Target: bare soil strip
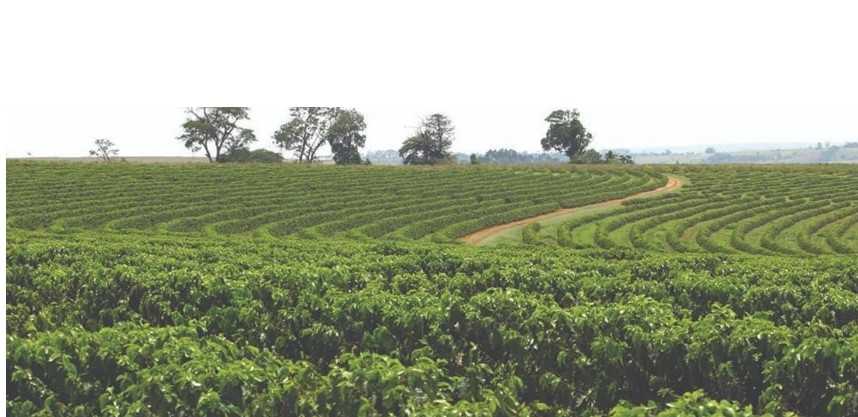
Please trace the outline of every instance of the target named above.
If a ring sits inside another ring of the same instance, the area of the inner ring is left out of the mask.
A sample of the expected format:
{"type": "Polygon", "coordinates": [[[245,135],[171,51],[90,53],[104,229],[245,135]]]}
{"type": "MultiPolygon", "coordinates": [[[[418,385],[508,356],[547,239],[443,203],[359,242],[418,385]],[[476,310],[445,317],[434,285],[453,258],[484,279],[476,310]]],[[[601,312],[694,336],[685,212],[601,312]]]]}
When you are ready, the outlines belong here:
{"type": "Polygon", "coordinates": [[[467,244],[478,245],[488,239],[504,232],[510,229],[523,227],[535,223],[542,222],[564,216],[567,216],[578,211],[588,209],[603,209],[615,207],[621,205],[624,201],[651,196],[674,190],[682,186],[682,181],[669,175],[667,184],[661,187],[652,190],[630,195],[626,197],[602,202],[589,205],[563,209],[533,217],[528,218],[509,223],[497,225],[487,228],[479,230],[463,237],[460,240],[467,244]]]}

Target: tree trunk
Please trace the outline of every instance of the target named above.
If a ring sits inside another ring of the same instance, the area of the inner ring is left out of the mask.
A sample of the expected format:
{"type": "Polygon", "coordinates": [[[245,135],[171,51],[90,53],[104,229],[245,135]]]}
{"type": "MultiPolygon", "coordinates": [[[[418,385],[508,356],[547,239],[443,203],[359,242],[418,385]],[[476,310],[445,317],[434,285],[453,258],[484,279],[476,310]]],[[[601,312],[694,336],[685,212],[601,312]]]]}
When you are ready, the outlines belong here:
{"type": "Polygon", "coordinates": [[[212,159],[207,143],[204,142],[203,144],[203,148],[210,163],[213,162],[212,159]]]}

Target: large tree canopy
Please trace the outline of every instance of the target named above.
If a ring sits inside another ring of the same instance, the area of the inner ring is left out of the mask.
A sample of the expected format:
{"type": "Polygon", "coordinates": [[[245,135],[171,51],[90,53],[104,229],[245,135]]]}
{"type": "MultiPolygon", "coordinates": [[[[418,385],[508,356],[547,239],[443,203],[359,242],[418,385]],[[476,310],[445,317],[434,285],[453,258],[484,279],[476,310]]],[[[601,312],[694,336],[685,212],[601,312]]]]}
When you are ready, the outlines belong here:
{"type": "Polygon", "coordinates": [[[340,111],[339,107],[291,107],[290,112],[290,120],[284,124],[273,134],[273,142],[287,151],[292,151],[299,162],[311,162],[315,160],[317,151],[325,144],[328,138],[328,131],[340,111]]]}
{"type": "Polygon", "coordinates": [[[210,162],[218,162],[222,153],[228,153],[238,149],[244,148],[257,139],[252,130],[238,125],[241,121],[249,119],[248,108],[244,107],[199,107],[187,109],[188,118],[183,124],[184,133],[176,139],[184,142],[185,147],[195,152],[203,149],[210,162]]]}
{"type": "Polygon", "coordinates": [[[449,150],[454,139],[454,127],[451,120],[443,114],[435,113],[424,119],[415,135],[405,140],[399,152],[405,164],[435,164],[451,160],[452,156],[449,150]]]}
{"type": "Polygon", "coordinates": [[[583,153],[589,145],[592,139],[592,135],[586,129],[580,120],[580,113],[576,110],[555,110],[544,120],[550,124],[545,136],[541,141],[543,149],[547,151],[552,150],[562,152],[568,156],[571,160],[583,153]]]}
{"type": "Polygon", "coordinates": [[[327,141],[331,147],[334,161],[338,164],[360,164],[361,162],[359,151],[365,144],[366,140],[365,130],[366,126],[363,115],[354,109],[349,110],[342,110],[337,113],[327,132],[327,141]]]}

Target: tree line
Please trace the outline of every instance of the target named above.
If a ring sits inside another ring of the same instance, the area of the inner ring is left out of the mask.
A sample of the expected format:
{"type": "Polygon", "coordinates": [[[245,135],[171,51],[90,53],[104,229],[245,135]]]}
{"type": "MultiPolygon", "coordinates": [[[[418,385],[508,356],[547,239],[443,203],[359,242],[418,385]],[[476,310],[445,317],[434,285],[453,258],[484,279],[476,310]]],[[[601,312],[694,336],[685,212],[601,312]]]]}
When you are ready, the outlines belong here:
{"type": "MultiPolygon", "coordinates": [[[[291,118],[276,130],[272,136],[273,143],[286,152],[291,152],[299,162],[313,162],[318,160],[318,150],[327,144],[331,148],[334,161],[339,164],[353,164],[362,162],[359,151],[365,144],[366,138],[365,132],[366,126],[363,115],[355,110],[338,107],[291,107],[289,113],[291,118]]],[[[182,124],[183,132],[177,139],[184,142],[185,147],[194,152],[203,151],[210,162],[270,162],[283,160],[281,155],[264,149],[250,150],[248,146],[258,140],[252,129],[241,126],[249,117],[248,107],[202,107],[186,110],[187,120],[182,124]]]]}
{"type": "MultiPolygon", "coordinates": [[[[298,163],[312,163],[319,160],[318,151],[326,145],[330,147],[333,161],[337,164],[358,164],[370,162],[361,157],[360,151],[366,144],[366,124],[364,116],[355,109],[336,107],[290,107],[289,119],[274,132],[271,139],[282,151],[291,153],[298,163]]],[[[283,158],[282,154],[262,149],[251,150],[250,145],[258,141],[254,130],[243,126],[250,117],[248,107],[193,107],[186,110],[186,119],[182,126],[183,132],[177,139],[193,152],[203,152],[210,162],[281,162],[283,158]]],[[[584,127],[578,110],[555,110],[546,117],[548,128],[540,142],[544,151],[554,151],[564,153],[572,163],[632,163],[631,157],[609,151],[603,155],[588,147],[594,136],[584,127]]],[[[434,113],[424,118],[413,134],[404,140],[398,154],[406,165],[432,165],[454,163],[454,157],[450,150],[455,139],[455,128],[449,117],[440,113],[434,113]]],[[[106,161],[119,153],[114,143],[107,139],[99,139],[90,154],[106,161]]],[[[471,164],[480,163],[480,158],[472,154],[471,164]]]]}

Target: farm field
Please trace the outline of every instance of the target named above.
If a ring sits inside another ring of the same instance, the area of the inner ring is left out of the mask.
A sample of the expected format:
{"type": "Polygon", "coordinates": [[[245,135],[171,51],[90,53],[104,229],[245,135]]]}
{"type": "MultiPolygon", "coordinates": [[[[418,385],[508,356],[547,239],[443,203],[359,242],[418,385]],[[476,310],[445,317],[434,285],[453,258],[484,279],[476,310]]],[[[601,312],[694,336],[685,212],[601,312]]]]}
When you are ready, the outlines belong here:
{"type": "Polygon", "coordinates": [[[779,167],[771,168],[735,167],[730,169],[686,167],[670,171],[685,178],[687,184],[677,192],[646,199],[632,199],[624,202],[622,207],[609,210],[591,210],[566,222],[556,222],[526,231],[520,230],[492,243],[521,243],[523,232],[531,244],[552,244],[575,248],[628,248],[659,252],[733,253],[768,255],[810,256],[829,254],[858,254],[858,168],[840,167],[822,168],[779,167]]]}
{"type": "Polygon", "coordinates": [[[287,237],[365,239],[384,238],[449,242],[467,233],[485,227],[557,210],[618,198],[664,185],[666,176],[651,170],[623,169],[570,170],[563,168],[503,169],[433,168],[284,166],[110,165],[82,164],[9,163],[7,186],[7,225],[12,228],[41,229],[57,232],[76,232],[80,231],[219,236],[238,236],[271,239],[287,237]]]}
{"type": "Polygon", "coordinates": [[[439,168],[100,164],[7,162],[7,415],[120,416],[193,415],[220,416],[771,416],[858,416],[858,168],[849,166],[703,167],[443,167],[439,168]],[[565,209],[580,208],[582,214],[541,227],[527,226],[493,246],[467,245],[460,238],[487,228],[565,209]],[[681,188],[594,210],[587,207],[656,190],[677,177],[683,180],[681,188]]]}
{"type": "Polygon", "coordinates": [[[564,223],[570,219],[579,217],[589,213],[605,211],[625,204],[634,199],[649,198],[680,190],[687,180],[669,174],[666,184],[658,188],[631,194],[621,198],[580,206],[561,209],[553,212],[483,229],[460,238],[462,242],[475,245],[481,245],[496,244],[500,242],[529,243],[535,243],[539,234],[543,233],[542,226],[554,226],[564,223]]]}

